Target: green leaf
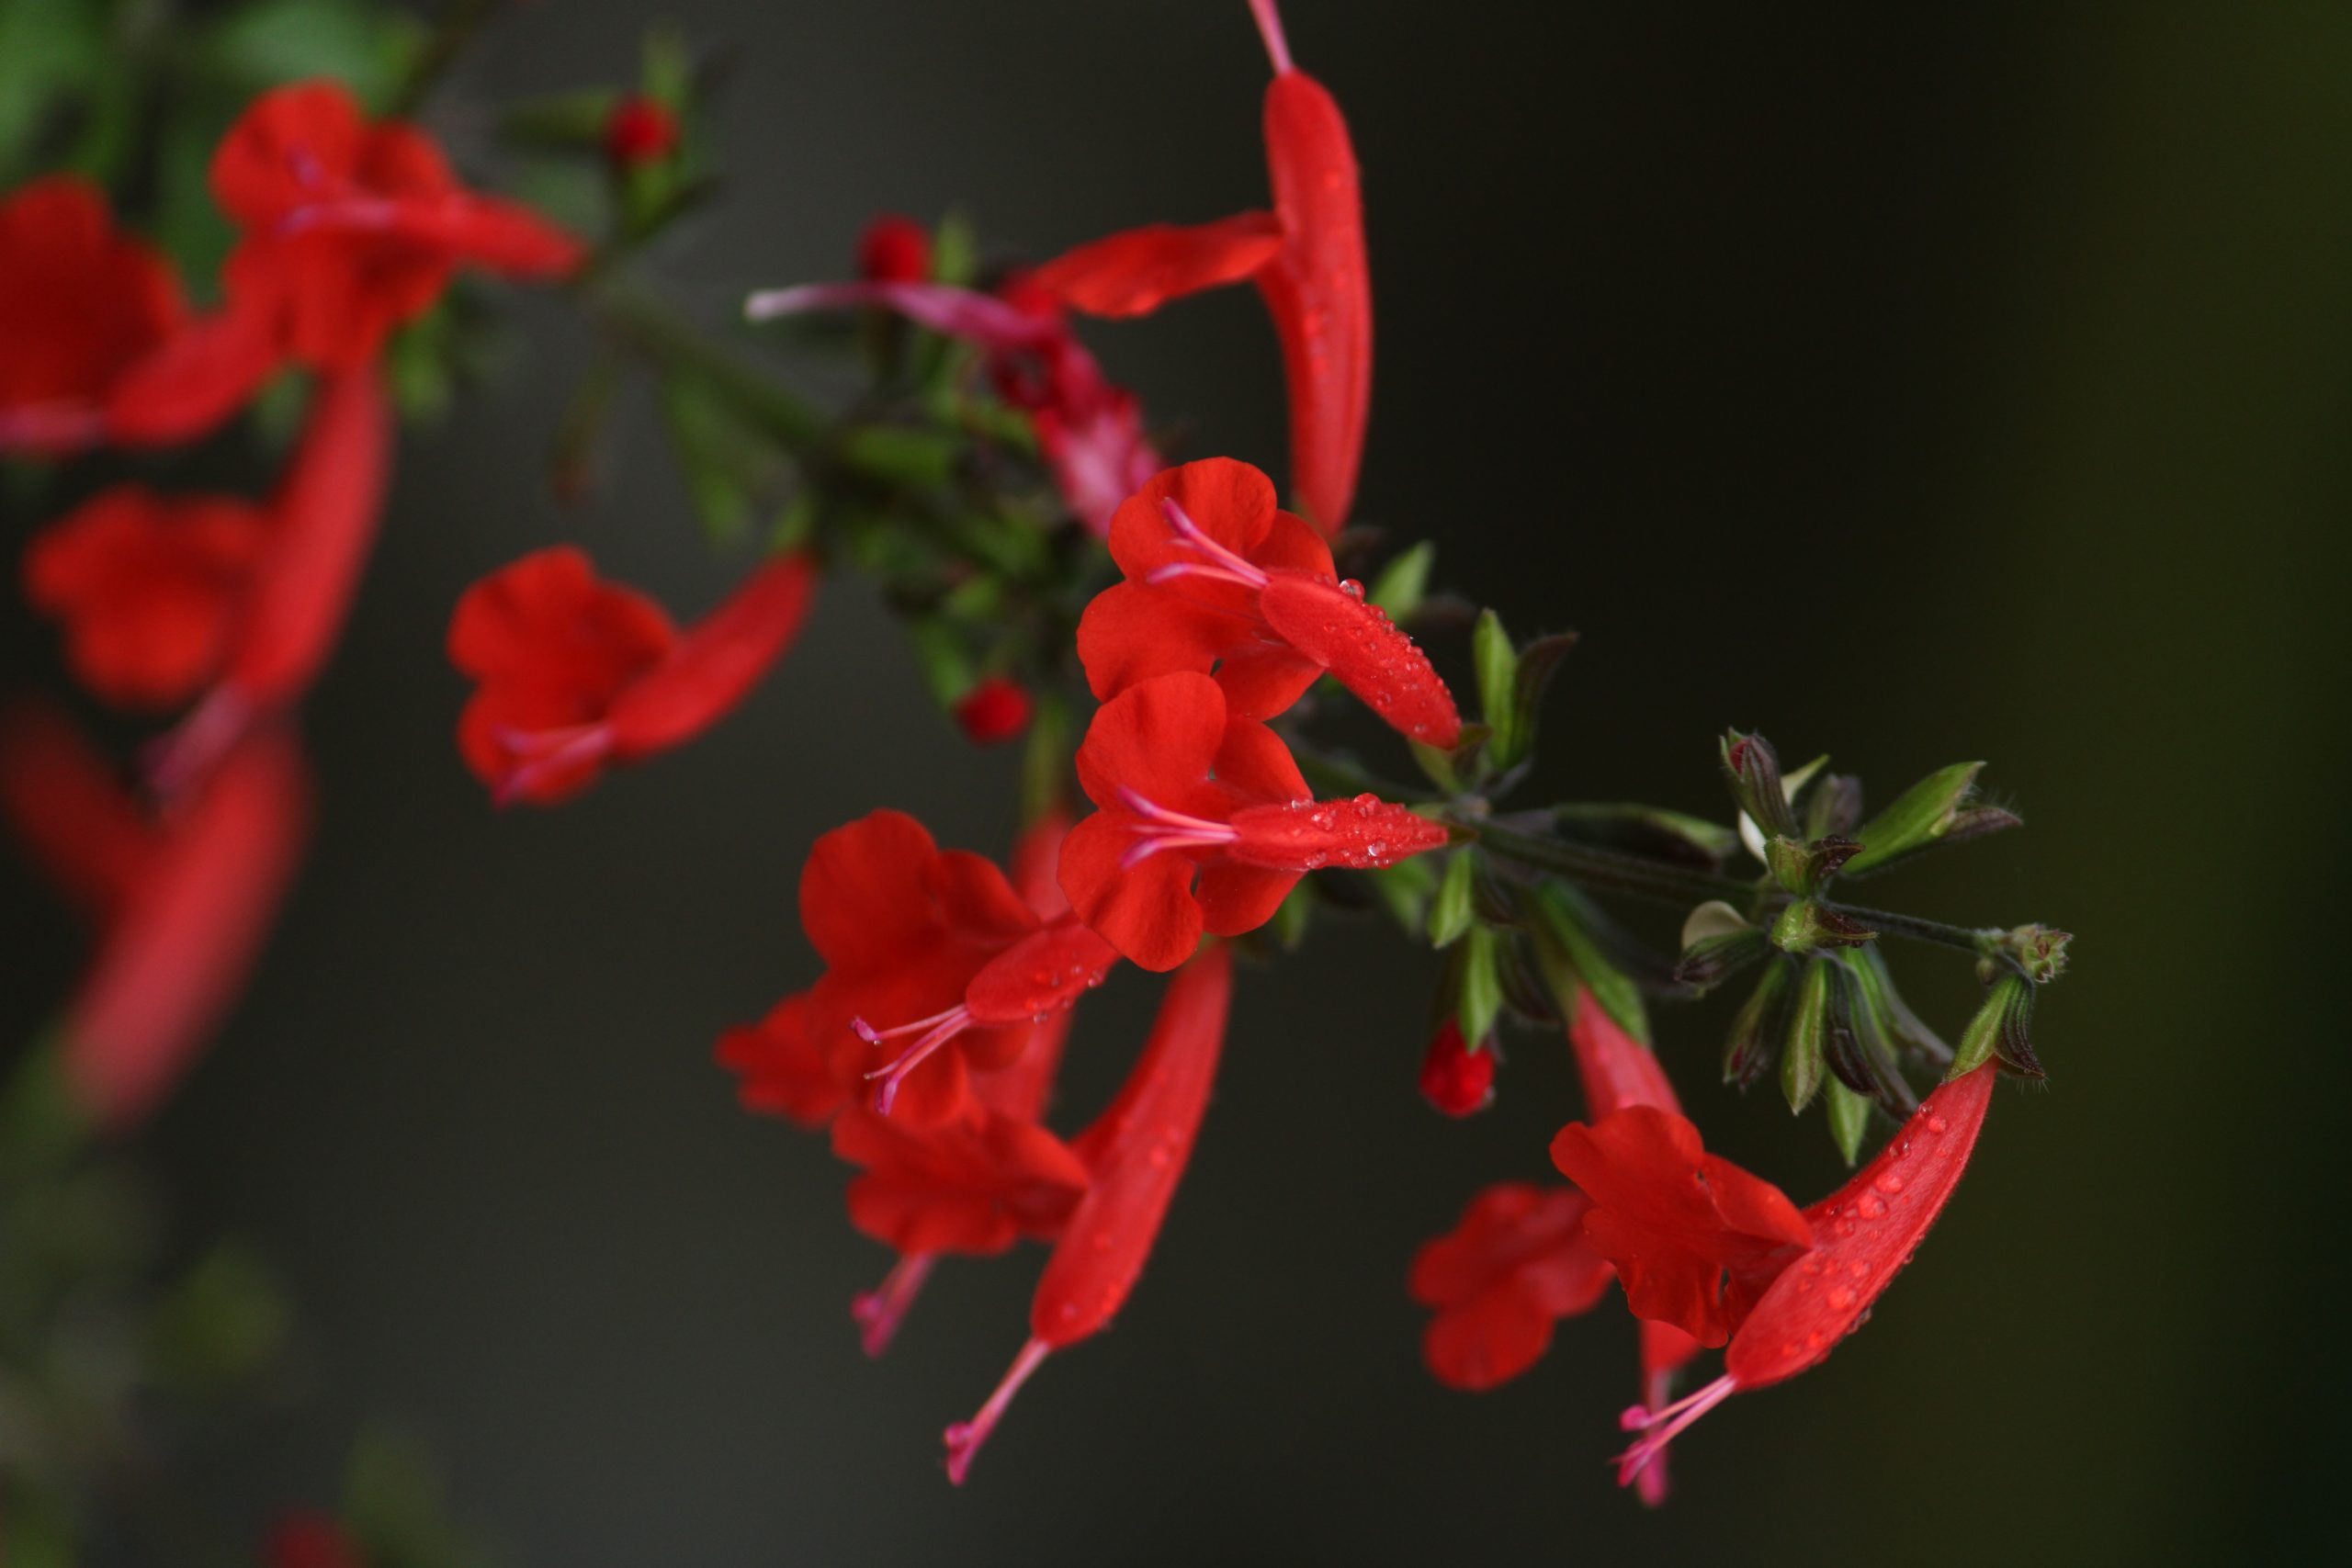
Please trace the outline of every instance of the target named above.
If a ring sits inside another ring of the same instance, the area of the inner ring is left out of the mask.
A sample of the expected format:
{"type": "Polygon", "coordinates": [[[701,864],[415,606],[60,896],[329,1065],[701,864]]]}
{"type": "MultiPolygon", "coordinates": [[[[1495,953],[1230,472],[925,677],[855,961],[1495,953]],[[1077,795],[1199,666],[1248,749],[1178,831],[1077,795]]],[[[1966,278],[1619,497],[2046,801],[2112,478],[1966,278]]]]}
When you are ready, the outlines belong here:
{"type": "Polygon", "coordinates": [[[148,1367],[161,1384],[192,1395],[216,1394],[254,1376],[283,1348],[293,1315],[276,1277],[252,1252],[226,1244],[207,1254],[158,1303],[146,1328],[148,1367]]]}
{"type": "Polygon", "coordinates": [[[1543,702],[1551,683],[1566,656],[1578,641],[1575,633],[1559,633],[1538,637],[1518,651],[1509,729],[1510,750],[1497,758],[1498,764],[1508,768],[1533,752],[1543,702]]]}
{"type": "Polygon", "coordinates": [[[1781,1079],[1785,1099],[1793,1113],[1802,1113],[1817,1094],[1826,1077],[1825,1038],[1835,997],[1830,961],[1815,960],[1805,964],[1782,1043],[1781,1079]]]}
{"type": "Polygon", "coordinates": [[[674,369],[661,384],[661,405],[681,471],[707,536],[718,545],[732,545],[748,536],[761,493],[771,487],[783,468],[773,448],[740,423],[733,404],[702,377],[674,369]]]}
{"type": "Polygon", "coordinates": [[[1648,1044],[1652,1035],[1638,986],[1591,937],[1579,894],[1564,885],[1548,881],[1539,886],[1530,901],[1531,925],[1536,939],[1538,954],[1564,1017],[1572,1014],[1577,988],[1588,989],[1611,1019],[1633,1038],[1648,1044]]]}
{"type": "Polygon", "coordinates": [[[1393,621],[1403,622],[1416,613],[1424,598],[1434,558],[1435,543],[1425,540],[1390,560],[1376,577],[1366,597],[1369,603],[1385,612],[1393,621]]]}
{"type": "Polygon", "coordinates": [[[1268,924],[1267,931],[1283,953],[1294,953],[1303,944],[1310,930],[1313,909],[1318,896],[1312,882],[1302,880],[1285,897],[1268,924]]]}
{"type": "Polygon", "coordinates": [[[978,277],[980,264],[978,242],[973,224],[964,213],[950,210],[938,225],[933,241],[933,275],[936,281],[958,287],[969,287],[978,277]]]}
{"type": "Polygon", "coordinates": [[[0,6],[0,187],[15,184],[19,171],[27,169],[50,151],[31,145],[35,134],[48,125],[60,104],[88,87],[108,62],[102,8],[85,0],[8,0],[0,6]]]}
{"type": "Polygon", "coordinates": [[[1951,764],[1922,779],[1874,817],[1853,836],[1864,846],[1843,867],[1847,874],[1862,874],[1927,848],[1950,830],[1957,812],[1973,798],[1975,781],[1984,763],[1974,761],[1951,764]]]}
{"type": "Polygon", "coordinates": [[[413,61],[420,34],[413,20],[397,12],[352,0],[255,0],[227,11],[198,45],[199,65],[219,81],[247,94],[283,84],[317,77],[332,77],[348,86],[364,104],[379,107],[390,100],[413,61]]]}
{"type": "Polygon", "coordinates": [[[1466,848],[1453,854],[1446,863],[1435,898],[1430,904],[1427,932],[1434,948],[1447,948],[1469,931],[1475,920],[1474,906],[1477,871],[1476,852],[1466,848]]]}
{"type": "Polygon", "coordinates": [[[690,108],[695,73],[692,52],[679,28],[661,21],[648,28],[642,46],[641,85],[646,96],[677,112],[690,108]]]}

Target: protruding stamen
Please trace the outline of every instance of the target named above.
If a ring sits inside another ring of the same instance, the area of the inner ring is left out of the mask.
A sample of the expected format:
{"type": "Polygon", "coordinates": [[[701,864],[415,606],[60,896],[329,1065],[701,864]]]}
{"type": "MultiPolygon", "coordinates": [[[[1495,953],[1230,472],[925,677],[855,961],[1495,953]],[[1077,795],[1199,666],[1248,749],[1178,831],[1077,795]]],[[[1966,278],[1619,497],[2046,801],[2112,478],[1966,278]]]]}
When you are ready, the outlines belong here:
{"type": "MultiPolygon", "coordinates": [[[[1243,557],[1207,535],[1172,497],[1162,501],[1162,511],[1179,547],[1194,550],[1207,558],[1211,566],[1184,566],[1186,571],[1234,581],[1247,587],[1262,588],[1269,580],[1268,574],[1243,557]]],[[[1147,580],[1157,581],[1170,568],[1157,569],[1147,580]]]]}
{"type": "Polygon", "coordinates": [[[948,1450],[947,1470],[952,1483],[962,1485],[973,1459],[1001,1417],[1015,1393],[1048,1355],[1051,1348],[1044,1340],[1033,1337],[1024,1344],[1003,1380],[971,1421],[953,1424],[944,1432],[944,1441],[948,1450]]]}
{"type": "MultiPolygon", "coordinates": [[[[972,1021],[968,1010],[960,1004],[933,1020],[920,1021],[933,1026],[889,1064],[865,1076],[870,1080],[879,1080],[875,1098],[875,1109],[885,1117],[890,1114],[898,1091],[907,1075],[943,1045],[970,1026],[972,1021]]],[[[909,1025],[887,1032],[873,1031],[856,1019],[852,1027],[870,1043],[878,1043],[889,1034],[902,1033],[919,1025],[909,1025]]]]}
{"type": "Polygon", "coordinates": [[[608,752],[614,740],[609,726],[600,724],[535,732],[501,729],[496,738],[512,755],[529,758],[499,782],[493,793],[494,804],[503,807],[521,798],[551,775],[568,767],[594,761],[608,752]]]}
{"type": "Polygon", "coordinates": [[[875,1029],[861,1017],[853,1017],[850,1025],[854,1032],[869,1044],[879,1044],[889,1039],[931,1029],[964,1010],[960,1005],[905,1024],[880,1030],[875,1029]]]}
{"type": "Polygon", "coordinates": [[[1250,7],[1276,74],[1288,74],[1295,69],[1275,0],[1250,0],[1250,7]]]}
{"type": "Polygon", "coordinates": [[[1239,835],[1229,824],[1174,811],[1154,802],[1130,787],[1121,787],[1120,795],[1125,808],[1145,821],[1135,829],[1137,841],[1121,857],[1122,869],[1129,869],[1165,850],[1193,847],[1217,847],[1234,842],[1239,835]]]}
{"type": "Polygon", "coordinates": [[[211,774],[224,758],[248,732],[258,716],[251,704],[232,685],[217,685],[175,728],[150,745],[143,757],[150,785],[165,799],[182,795],[211,774]]]}
{"type": "Polygon", "coordinates": [[[1619,1485],[1633,1484],[1677,1436],[1739,1388],[1733,1377],[1724,1374],[1683,1399],[1657,1409],[1642,1404],[1631,1405],[1621,1414],[1621,1428],[1641,1434],[1633,1446],[1617,1458],[1619,1485]]]}
{"type": "Polygon", "coordinates": [[[936,1261],[936,1254],[916,1253],[902,1257],[875,1290],[857,1293],[852,1303],[852,1317],[859,1326],[862,1350],[872,1359],[884,1354],[936,1261]]]}

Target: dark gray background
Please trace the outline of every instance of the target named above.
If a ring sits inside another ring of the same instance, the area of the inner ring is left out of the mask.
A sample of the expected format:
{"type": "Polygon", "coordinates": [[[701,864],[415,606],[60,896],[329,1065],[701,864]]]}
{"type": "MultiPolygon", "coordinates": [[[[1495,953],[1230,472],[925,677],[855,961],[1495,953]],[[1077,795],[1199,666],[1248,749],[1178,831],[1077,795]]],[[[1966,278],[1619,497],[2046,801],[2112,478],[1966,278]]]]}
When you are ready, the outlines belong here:
{"type": "MultiPolygon", "coordinates": [[[[1496,1112],[1459,1126],[1429,1114],[1411,1088],[1430,964],[1368,924],[1244,981],[1219,1099],[1157,1257],[1115,1331],[1046,1367],[958,1494],[939,1476],[939,1428],[974,1408],[1021,1339],[1035,1257],[944,1267],[886,1362],[857,1354],[845,1305],[888,1260],[848,1229],[822,1142],[737,1111],[710,1042],[814,974],[792,913],[797,864],[814,834],[879,804],[917,809],[948,842],[993,849],[1010,831],[1011,757],[971,754],[935,714],[871,597],[836,581],[787,667],[708,739],[555,813],[492,813],[450,745],[461,690],[438,645],[463,584],[530,547],[570,536],[690,615],[741,570],[705,556],[648,421],[628,429],[622,485],[576,519],[545,501],[532,467],[580,344],[559,305],[526,301],[532,360],[494,399],[406,442],[395,508],[361,605],[307,725],[325,784],[322,838],[262,978],[152,1144],[189,1236],[242,1229],[279,1258],[307,1306],[317,1398],[209,1457],[227,1508],[327,1497],[352,1426],[390,1412],[439,1445],[464,1511],[536,1564],[1292,1561],[2202,1562],[2346,1534],[2319,1509],[2343,1462],[2332,1139],[2341,1114],[2340,775],[2322,770],[2340,659],[2345,430],[2352,414],[2352,115],[2342,8],[1456,6],[1295,0],[1293,44],[1349,109],[1365,167],[1381,341],[1363,518],[1440,540],[1442,576],[1510,616],[1586,634],[1558,695],[1543,787],[1717,810],[1710,735],[1736,721],[1892,787],[1955,757],[1984,757],[2032,829],[1908,874],[1886,895],[1961,920],[2046,919],[2079,931],[2078,968],[2042,1010],[2047,1092],[2004,1092],[1960,1200],[1867,1332],[1796,1384],[1724,1407],[1679,1447],[1676,1503],[1650,1517],[1609,1484],[1634,1334],[1613,1307],[1570,1325],[1536,1373],[1484,1398],[1445,1393],[1420,1371],[1404,1263],[1485,1180],[1545,1171],[1544,1140],[1575,1106],[1563,1048],[1516,1040],[1496,1112]]],[[[1261,201],[1261,55],[1239,4],[706,3],[665,12],[745,51],[729,135],[731,199],[662,267],[714,320],[752,286],[836,276],[866,214],[967,203],[998,249],[1042,254],[1131,221],[1204,219],[1261,201]]],[[[1280,379],[1258,304],[1240,290],[1091,334],[1114,373],[1212,451],[1281,464],[1280,379]]],[[[600,1],[535,7],[498,28],[453,102],[624,75],[639,9],[600,1]]],[[[1820,1129],[1705,1088],[1724,1003],[1666,1019],[1661,1043],[1713,1140],[1810,1198],[1837,1179],[1820,1129]]],[[[72,973],[73,931],[21,880],[9,902],[10,1020],[30,1022],[72,973]]],[[[1139,1039],[1149,990],[1130,981],[1090,1006],[1074,1050],[1072,1105],[1106,1093],[1139,1039]]],[[[1966,977],[1934,953],[1901,955],[1917,998],[1957,1024],[1966,977]]]]}

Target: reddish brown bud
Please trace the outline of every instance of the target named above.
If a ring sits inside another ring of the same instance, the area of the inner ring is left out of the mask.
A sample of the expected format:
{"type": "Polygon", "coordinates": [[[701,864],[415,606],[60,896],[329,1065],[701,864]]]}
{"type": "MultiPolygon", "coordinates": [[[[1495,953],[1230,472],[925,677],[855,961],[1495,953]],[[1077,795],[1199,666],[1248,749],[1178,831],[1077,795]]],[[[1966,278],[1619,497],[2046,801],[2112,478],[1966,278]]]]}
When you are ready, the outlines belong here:
{"type": "Polygon", "coordinates": [[[1456,1022],[1449,1018],[1439,1029],[1431,1042],[1419,1077],[1421,1094],[1435,1110],[1450,1117],[1466,1117],[1493,1103],[1496,1055],[1490,1041],[1478,1050],[1470,1050],[1456,1022]]]}

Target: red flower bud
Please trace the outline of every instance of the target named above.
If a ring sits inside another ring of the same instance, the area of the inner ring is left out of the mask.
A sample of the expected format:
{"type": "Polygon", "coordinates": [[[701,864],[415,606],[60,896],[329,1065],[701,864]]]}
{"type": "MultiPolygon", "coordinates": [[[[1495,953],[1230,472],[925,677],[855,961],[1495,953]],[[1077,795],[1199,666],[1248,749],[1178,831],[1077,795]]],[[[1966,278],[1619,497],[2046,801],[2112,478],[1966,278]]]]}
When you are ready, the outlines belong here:
{"type": "Polygon", "coordinates": [[[931,233],[921,225],[899,214],[883,214],[871,221],[860,238],[855,254],[858,276],[865,281],[886,283],[922,283],[931,280],[933,259],[931,233]]]}
{"type": "Polygon", "coordinates": [[[676,117],[667,106],[639,94],[623,98],[614,108],[605,127],[605,152],[616,168],[634,169],[663,160],[675,151],[682,137],[676,117]]]}
{"type": "Polygon", "coordinates": [[[955,716],[967,738],[977,745],[994,745],[1015,739],[1027,730],[1035,708],[1031,695],[1020,683],[1005,676],[991,676],[980,682],[955,705],[955,716]]]}
{"type": "Polygon", "coordinates": [[[1496,1055],[1491,1039],[1475,1052],[1468,1047],[1457,1023],[1450,1018],[1442,1024],[1430,1043],[1419,1077],[1420,1092],[1433,1108],[1449,1117],[1465,1117],[1493,1103],[1496,1055]]]}

